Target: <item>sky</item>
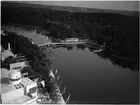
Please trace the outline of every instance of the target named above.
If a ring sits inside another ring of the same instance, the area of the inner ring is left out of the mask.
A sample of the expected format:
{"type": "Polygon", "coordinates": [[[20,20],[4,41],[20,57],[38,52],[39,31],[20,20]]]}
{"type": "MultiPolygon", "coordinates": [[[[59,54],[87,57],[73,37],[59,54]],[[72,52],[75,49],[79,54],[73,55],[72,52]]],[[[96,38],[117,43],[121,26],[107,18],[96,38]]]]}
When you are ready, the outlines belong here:
{"type": "Polygon", "coordinates": [[[66,6],[82,7],[96,8],[101,9],[108,9],[123,10],[138,11],[139,11],[139,1],[25,1],[28,3],[38,4],[51,5],[66,6]]]}

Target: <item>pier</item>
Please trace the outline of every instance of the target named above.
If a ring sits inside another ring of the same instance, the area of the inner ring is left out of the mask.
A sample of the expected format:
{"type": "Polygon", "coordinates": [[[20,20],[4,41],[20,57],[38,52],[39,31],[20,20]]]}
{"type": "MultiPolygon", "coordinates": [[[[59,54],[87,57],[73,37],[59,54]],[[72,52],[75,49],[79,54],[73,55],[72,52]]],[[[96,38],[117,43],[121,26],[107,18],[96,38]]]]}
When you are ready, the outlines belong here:
{"type": "Polygon", "coordinates": [[[87,42],[81,41],[79,42],[52,42],[40,44],[37,46],[41,47],[39,46],[52,45],[62,45],[75,44],[83,44],[87,42]]]}

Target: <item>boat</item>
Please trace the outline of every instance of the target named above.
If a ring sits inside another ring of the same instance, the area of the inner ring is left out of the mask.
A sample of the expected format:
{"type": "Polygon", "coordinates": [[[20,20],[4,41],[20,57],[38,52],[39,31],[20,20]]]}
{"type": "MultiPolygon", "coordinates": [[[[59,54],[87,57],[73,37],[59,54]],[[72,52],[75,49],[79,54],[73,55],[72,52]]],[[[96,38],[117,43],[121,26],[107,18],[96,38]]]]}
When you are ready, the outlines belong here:
{"type": "Polygon", "coordinates": [[[95,54],[96,53],[103,51],[103,49],[97,49],[99,50],[94,50],[95,54]]]}

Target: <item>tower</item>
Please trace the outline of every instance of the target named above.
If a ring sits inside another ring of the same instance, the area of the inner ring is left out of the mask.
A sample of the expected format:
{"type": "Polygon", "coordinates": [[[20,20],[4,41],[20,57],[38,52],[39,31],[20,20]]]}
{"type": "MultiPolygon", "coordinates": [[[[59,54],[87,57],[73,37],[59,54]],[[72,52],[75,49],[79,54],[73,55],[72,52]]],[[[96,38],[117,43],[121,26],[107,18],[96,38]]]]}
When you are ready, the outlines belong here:
{"type": "Polygon", "coordinates": [[[21,81],[21,75],[20,71],[14,70],[10,70],[9,74],[8,75],[9,79],[9,83],[15,85],[20,83],[21,81]]]}
{"type": "Polygon", "coordinates": [[[10,43],[8,41],[8,50],[12,49],[10,47],[10,43]]]}

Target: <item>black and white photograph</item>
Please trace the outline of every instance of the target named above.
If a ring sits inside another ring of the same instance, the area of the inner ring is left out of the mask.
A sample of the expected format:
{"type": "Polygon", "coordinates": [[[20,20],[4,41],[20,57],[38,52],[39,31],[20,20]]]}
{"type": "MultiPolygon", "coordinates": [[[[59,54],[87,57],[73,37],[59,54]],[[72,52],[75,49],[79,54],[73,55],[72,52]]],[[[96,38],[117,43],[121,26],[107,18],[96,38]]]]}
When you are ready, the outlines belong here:
{"type": "Polygon", "coordinates": [[[33,1],[29,0],[22,1],[18,0],[13,1],[1,0],[0,7],[1,18],[0,53],[1,62],[0,73],[0,104],[22,104],[26,105],[33,104],[83,104],[101,104],[99,105],[108,104],[139,104],[139,79],[139,44],[140,46],[139,37],[139,14],[140,10],[139,7],[140,1],[119,1],[111,0],[113,1],[101,0],[97,1],[79,0],[52,1],[44,0],[33,1]]]}

